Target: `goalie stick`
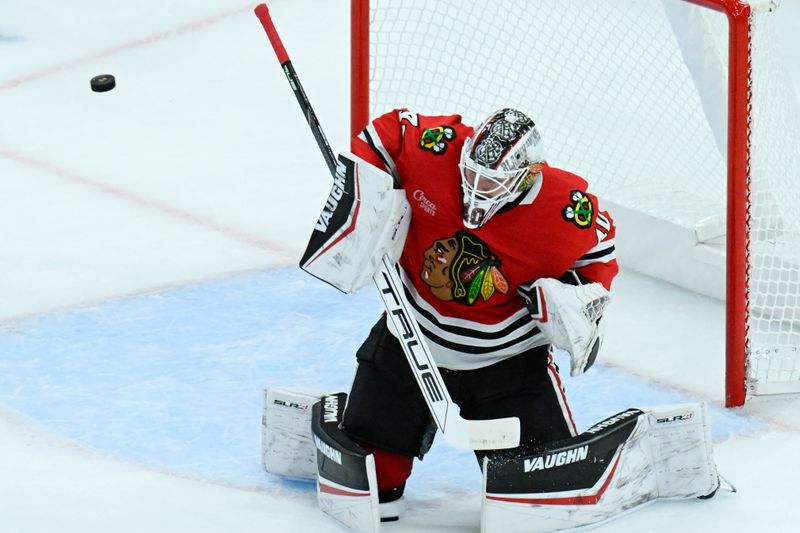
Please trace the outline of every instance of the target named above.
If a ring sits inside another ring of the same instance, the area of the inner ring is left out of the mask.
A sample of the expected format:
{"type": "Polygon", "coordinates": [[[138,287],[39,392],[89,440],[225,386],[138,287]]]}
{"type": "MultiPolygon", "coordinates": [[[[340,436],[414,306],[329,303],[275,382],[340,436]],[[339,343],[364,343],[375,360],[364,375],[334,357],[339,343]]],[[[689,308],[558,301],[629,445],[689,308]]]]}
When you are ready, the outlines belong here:
{"type": "MultiPolygon", "coordinates": [[[[456,447],[480,450],[513,448],[519,446],[520,434],[519,418],[514,417],[486,420],[468,420],[461,417],[458,409],[452,400],[405,296],[402,282],[390,259],[385,255],[373,279],[386,308],[387,314],[399,335],[402,348],[429,409],[439,429],[447,442],[456,447]]],[[[267,6],[262,3],[254,11],[264,29],[332,175],[335,179],[336,159],[319,123],[274,25],[267,6]]]]}

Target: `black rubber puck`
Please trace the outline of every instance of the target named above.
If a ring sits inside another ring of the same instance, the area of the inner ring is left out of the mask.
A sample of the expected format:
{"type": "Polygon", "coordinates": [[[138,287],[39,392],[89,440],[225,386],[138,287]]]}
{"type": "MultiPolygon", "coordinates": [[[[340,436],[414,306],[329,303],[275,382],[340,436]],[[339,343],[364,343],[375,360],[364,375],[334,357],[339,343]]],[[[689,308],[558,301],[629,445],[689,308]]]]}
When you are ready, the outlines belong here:
{"type": "Polygon", "coordinates": [[[114,76],[109,74],[104,74],[93,77],[90,81],[90,85],[93,92],[106,92],[112,90],[116,84],[114,76]]]}

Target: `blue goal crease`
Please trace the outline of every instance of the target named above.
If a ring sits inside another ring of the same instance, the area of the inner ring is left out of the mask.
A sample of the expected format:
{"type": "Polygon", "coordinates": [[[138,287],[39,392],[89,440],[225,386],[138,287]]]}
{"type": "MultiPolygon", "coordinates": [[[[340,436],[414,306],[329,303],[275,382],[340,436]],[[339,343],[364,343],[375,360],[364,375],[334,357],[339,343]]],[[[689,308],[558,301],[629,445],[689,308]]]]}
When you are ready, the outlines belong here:
{"type": "MultiPolygon", "coordinates": [[[[309,483],[281,480],[262,471],[260,452],[260,425],[263,391],[266,386],[293,386],[328,391],[349,389],[355,367],[355,351],[383,310],[375,291],[365,289],[354,295],[345,295],[293,267],[248,274],[206,284],[135,297],[98,306],[28,319],[18,323],[14,331],[0,331],[0,401],[3,405],[87,447],[167,470],[247,488],[308,491],[309,483]]],[[[614,369],[599,367],[579,380],[564,379],[571,408],[580,430],[629,407],[695,401],[686,395],[614,369]]],[[[418,462],[418,475],[431,492],[464,483],[481,483],[473,455],[437,444],[426,461],[418,462]]],[[[714,441],[755,429],[759,423],[723,409],[710,407],[714,441]]]]}

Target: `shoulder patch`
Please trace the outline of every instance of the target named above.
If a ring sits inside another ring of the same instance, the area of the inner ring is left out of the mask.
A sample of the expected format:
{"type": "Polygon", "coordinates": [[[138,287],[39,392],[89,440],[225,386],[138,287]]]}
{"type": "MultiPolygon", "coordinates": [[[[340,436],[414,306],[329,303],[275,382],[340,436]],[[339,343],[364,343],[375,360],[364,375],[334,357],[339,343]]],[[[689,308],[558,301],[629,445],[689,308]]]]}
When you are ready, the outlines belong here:
{"type": "Polygon", "coordinates": [[[562,215],[566,221],[574,223],[578,228],[585,229],[591,227],[594,216],[594,207],[590,198],[583,192],[579,190],[573,190],[570,194],[570,202],[562,211],[562,215]]]}
{"type": "Polygon", "coordinates": [[[455,130],[448,126],[436,126],[438,127],[426,128],[423,132],[420,139],[419,145],[422,150],[429,151],[436,155],[444,154],[447,148],[447,143],[456,137],[455,130]]]}

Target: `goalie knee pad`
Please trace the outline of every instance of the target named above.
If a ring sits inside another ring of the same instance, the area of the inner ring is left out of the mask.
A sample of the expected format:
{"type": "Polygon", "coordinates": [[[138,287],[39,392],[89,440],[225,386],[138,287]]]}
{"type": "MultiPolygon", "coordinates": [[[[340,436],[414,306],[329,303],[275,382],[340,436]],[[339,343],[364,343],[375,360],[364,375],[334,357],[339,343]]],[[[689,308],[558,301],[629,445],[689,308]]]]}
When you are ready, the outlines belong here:
{"type": "Polygon", "coordinates": [[[720,484],[713,457],[704,404],[693,404],[658,408],[649,410],[629,409],[603,421],[576,437],[556,442],[541,448],[535,452],[510,459],[485,458],[482,533],[554,531],[592,524],[610,519],[625,511],[657,499],[680,499],[701,497],[714,492],[720,484]]]}
{"type": "Polygon", "coordinates": [[[350,439],[339,427],[347,395],[343,393],[325,396],[312,408],[312,434],[316,448],[317,470],[318,502],[321,510],[352,531],[359,533],[378,533],[380,526],[380,519],[379,501],[374,456],[350,439]]]}
{"type": "Polygon", "coordinates": [[[403,498],[404,481],[410,473],[412,458],[393,453],[379,452],[386,485],[379,490],[376,473],[376,456],[350,439],[339,427],[347,397],[346,393],[326,394],[300,389],[272,387],[265,390],[262,424],[262,458],[265,469],[270,473],[296,479],[316,480],[319,506],[322,511],[356,533],[378,533],[380,522],[397,520],[405,506],[403,498]]]}

